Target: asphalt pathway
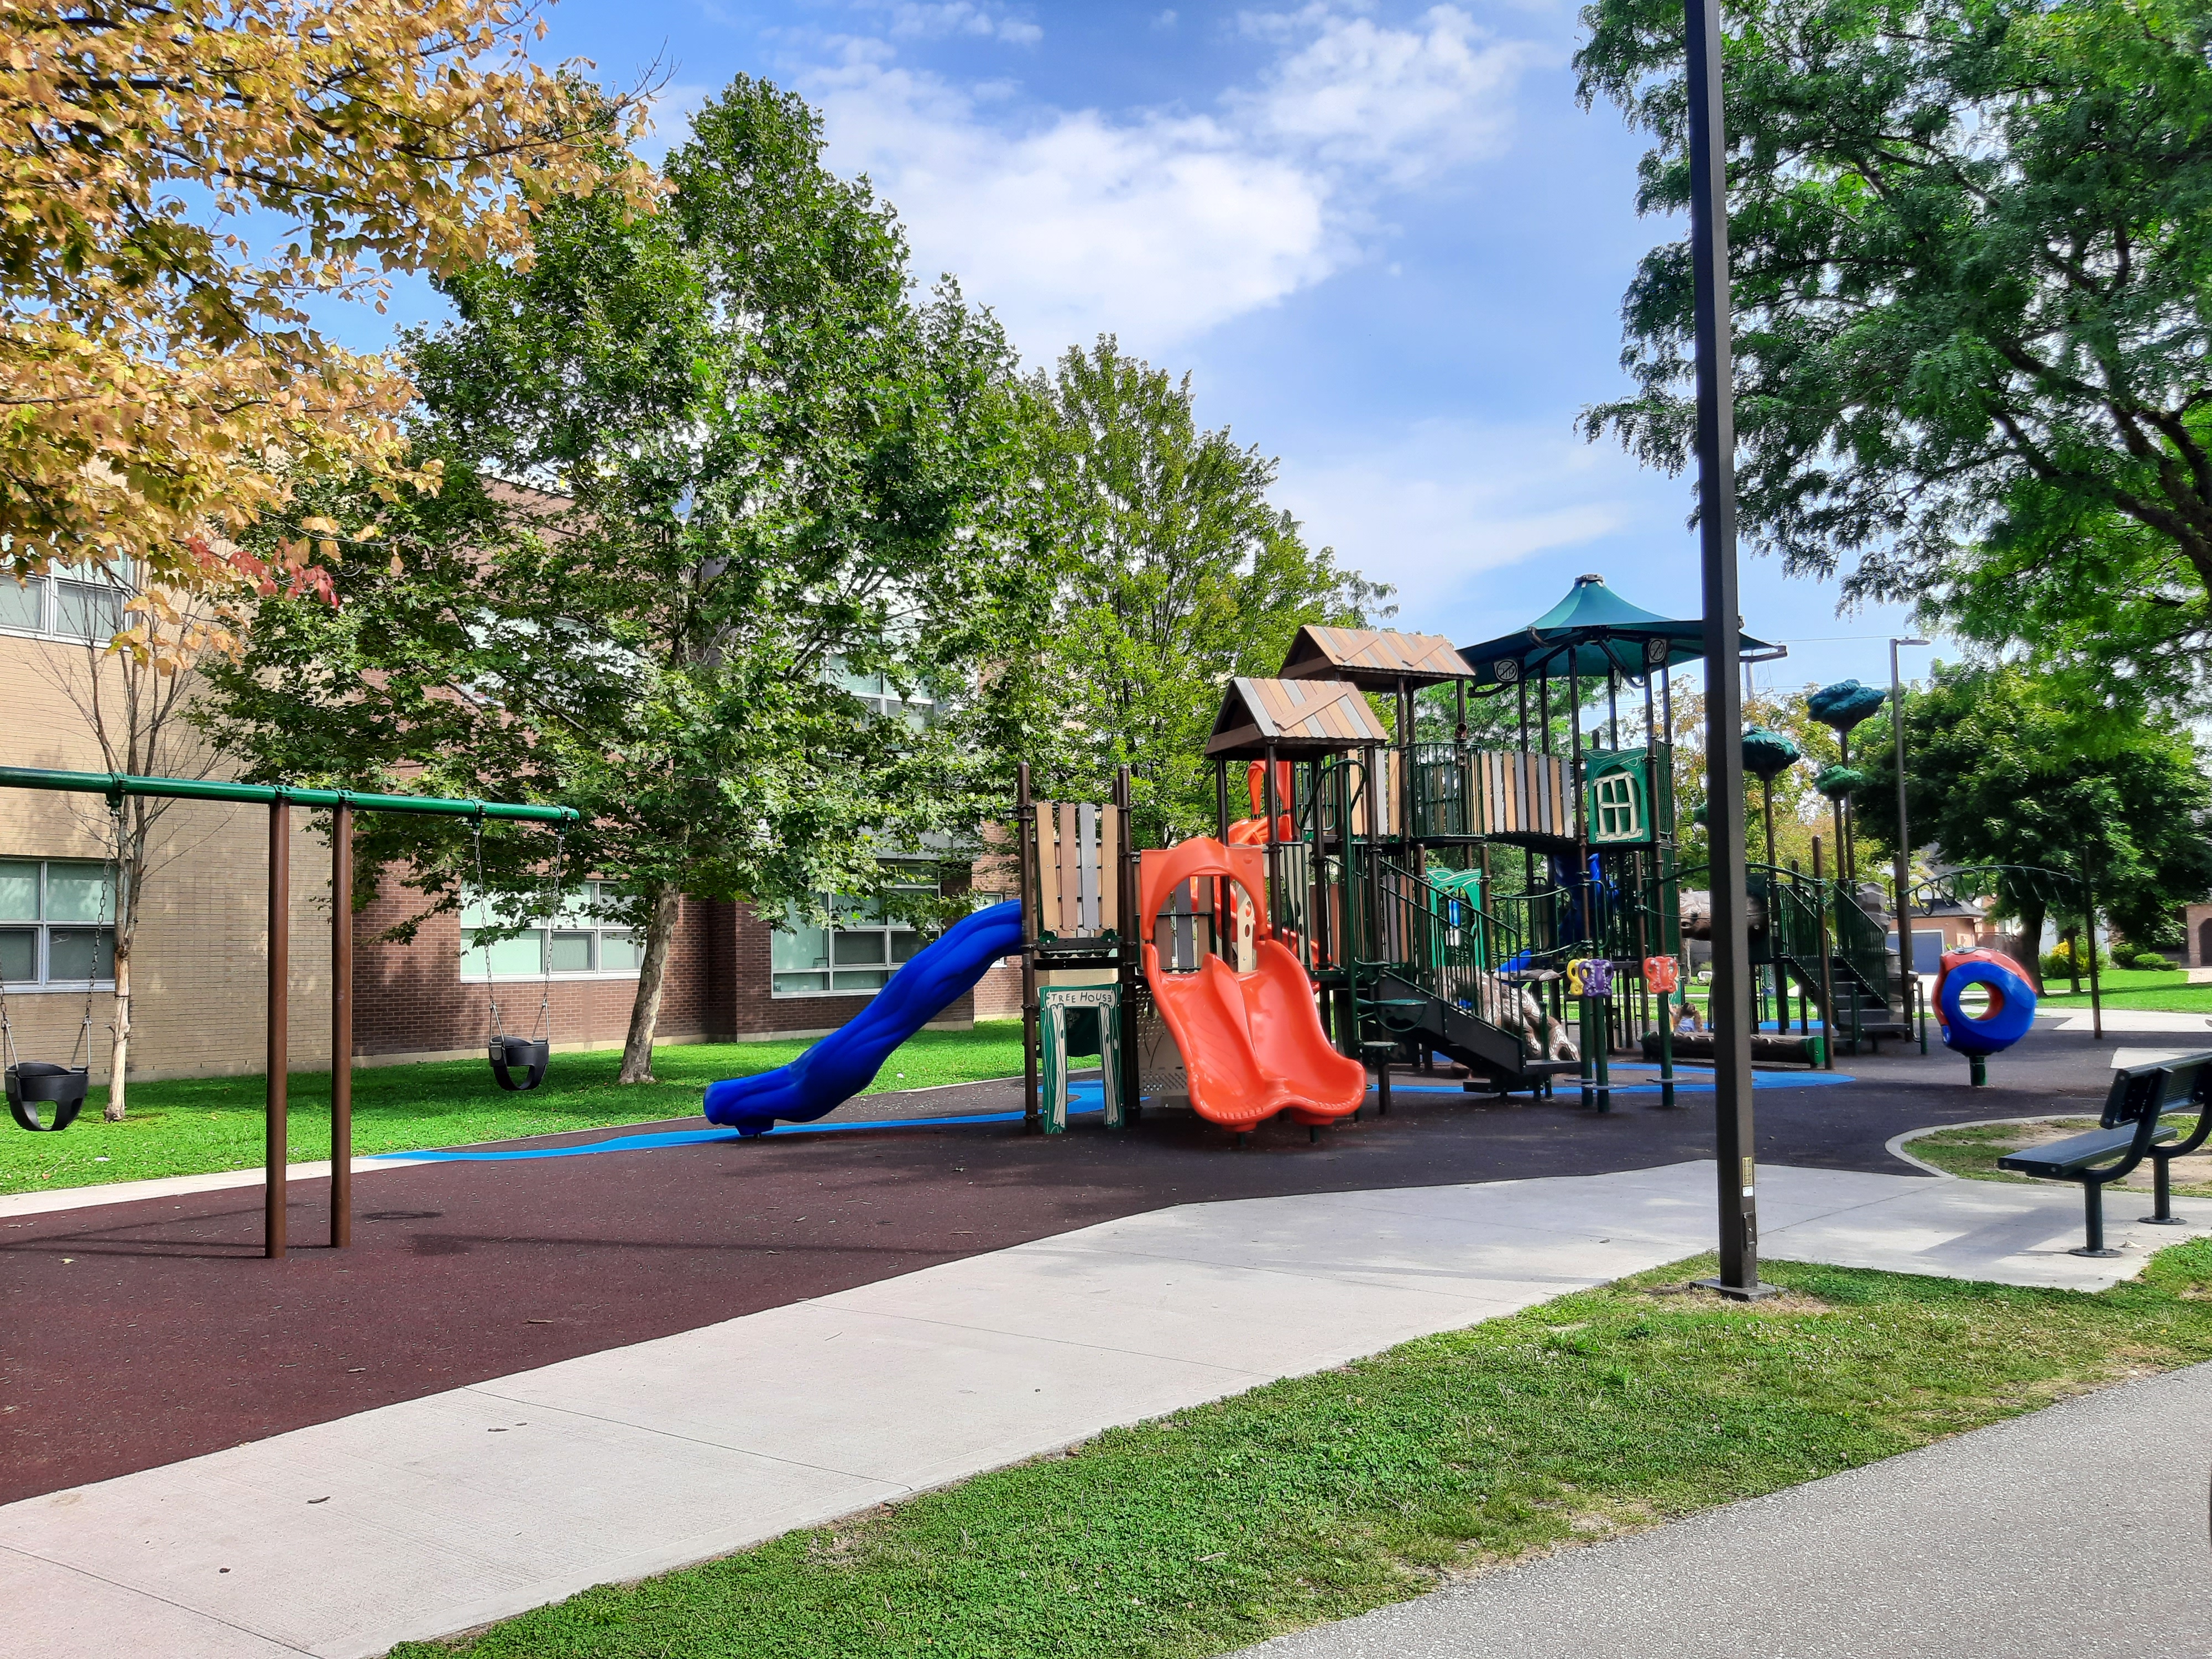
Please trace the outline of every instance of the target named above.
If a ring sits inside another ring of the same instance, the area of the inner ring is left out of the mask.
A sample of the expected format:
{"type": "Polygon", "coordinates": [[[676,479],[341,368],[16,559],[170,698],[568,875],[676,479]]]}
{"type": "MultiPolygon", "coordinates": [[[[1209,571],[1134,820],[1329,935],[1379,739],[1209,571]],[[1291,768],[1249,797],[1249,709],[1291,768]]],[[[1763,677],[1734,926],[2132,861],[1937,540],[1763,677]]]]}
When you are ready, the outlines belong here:
{"type": "Polygon", "coordinates": [[[1630,1537],[1481,1577],[1462,1586],[1246,1650],[1243,1659],[2156,1659],[2212,1652],[2212,1537],[2208,1537],[2208,1468],[2212,1467],[2212,1364],[2122,1385],[1871,1465],[1630,1537]]]}
{"type": "MultiPolygon", "coordinates": [[[[1126,1133],[1085,1126],[1060,1138],[1024,1137],[1018,1122],[773,1137],[580,1157],[410,1165],[356,1178],[356,1247],[342,1253],[310,1243],[326,1231],[327,1182],[292,1184],[289,1257],[259,1257],[260,1192],[253,1187],[0,1218],[0,1503],[74,1486],[524,1370],[708,1325],[1174,1204],[1643,1170],[1711,1156],[1711,1095],[1691,1093],[1671,1112],[1640,1094],[1600,1116],[1566,1095],[1539,1104],[1461,1093],[1431,1079],[1431,1091],[1398,1089],[1391,1115],[1328,1130],[1316,1146],[1295,1125],[1267,1125],[1244,1152],[1186,1115],[1150,1117],[1126,1133]]],[[[1760,1160],[1810,1169],[1900,1172],[1882,1146],[1894,1133],[1934,1123],[2048,1111],[2076,1103],[2039,1090],[1960,1088],[1943,1068],[1918,1081],[1798,1085],[1796,1073],[1764,1073],[1758,1097],[1760,1160]]],[[[545,1139],[556,1146],[699,1126],[688,1120],[545,1139]]],[[[916,1112],[942,1112],[942,1091],[908,1097],[916,1112]]],[[[988,1086],[969,1109],[994,1109],[988,1086]]]]}

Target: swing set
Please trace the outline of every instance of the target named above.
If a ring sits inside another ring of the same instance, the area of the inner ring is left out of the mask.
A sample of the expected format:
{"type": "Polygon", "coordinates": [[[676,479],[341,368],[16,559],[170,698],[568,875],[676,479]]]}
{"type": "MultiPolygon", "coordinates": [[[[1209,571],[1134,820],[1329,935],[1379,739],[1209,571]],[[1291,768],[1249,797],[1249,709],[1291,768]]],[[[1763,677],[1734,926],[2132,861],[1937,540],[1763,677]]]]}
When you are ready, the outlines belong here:
{"type": "MultiPolygon", "coordinates": [[[[356,810],[472,817],[477,874],[482,890],[482,833],[485,820],[538,822],[556,825],[555,901],[557,904],[566,827],[580,817],[574,808],[185,779],[0,767],[0,787],[103,795],[108,803],[119,857],[123,800],[131,796],[261,805],[268,808],[268,918],[264,1255],[273,1259],[286,1255],[286,1214],[291,808],[329,811],[331,816],[331,1244],[343,1249],[351,1244],[351,1128],[353,984],[353,816],[356,810]]],[[[82,1109],[88,1086],[93,995],[88,988],[77,1049],[68,1066],[18,1058],[6,1017],[4,981],[0,981],[0,1045],[7,1062],[6,1089],[12,1116],[25,1128],[51,1132],[68,1127],[82,1109]]],[[[544,1079],[550,1045],[550,1032],[527,1039],[506,1036],[494,1001],[489,1054],[495,1077],[504,1089],[532,1089],[544,1079]]],[[[550,981],[541,996],[540,1031],[550,1018],[550,981]]],[[[106,926],[106,883],[101,883],[100,925],[106,926]]]]}

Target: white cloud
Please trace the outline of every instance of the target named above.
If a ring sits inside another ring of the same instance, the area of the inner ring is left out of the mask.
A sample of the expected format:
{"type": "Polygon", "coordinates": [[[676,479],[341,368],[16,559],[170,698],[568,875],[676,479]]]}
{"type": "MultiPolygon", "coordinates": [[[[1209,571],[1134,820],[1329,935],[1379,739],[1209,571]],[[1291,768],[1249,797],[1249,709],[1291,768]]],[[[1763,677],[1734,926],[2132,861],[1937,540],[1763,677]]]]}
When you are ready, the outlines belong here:
{"type": "Polygon", "coordinates": [[[978,118],[973,100],[932,76],[861,58],[811,88],[824,107],[835,161],[868,173],[900,210],[914,246],[918,276],[954,272],[973,297],[998,307],[1028,357],[1048,358],[1103,331],[1118,331],[1137,349],[1155,349],[1284,296],[1334,268],[1323,185],[1290,161],[1254,152],[1211,118],[1159,117],[1118,121],[1091,111],[1057,114],[1011,135],[978,118]]]}
{"type": "Polygon", "coordinates": [[[1291,16],[1249,15],[1242,21],[1248,33],[1303,42],[1268,71],[1258,92],[1233,94],[1230,100],[1255,131],[1340,167],[1373,169],[1398,186],[1496,152],[1510,132],[1512,90],[1523,70],[1542,61],[1545,51],[1530,42],[1499,42],[1457,7],[1441,4],[1426,12],[1411,29],[1381,27],[1366,16],[1336,16],[1319,6],[1291,16]]]}
{"type": "MultiPolygon", "coordinates": [[[[839,64],[808,74],[799,83],[823,107],[833,164],[868,173],[905,221],[922,277],[953,271],[973,297],[997,308],[1025,356],[1036,361],[1108,331],[1148,355],[1172,349],[1233,318],[1276,303],[1361,258],[1376,197],[1498,152],[1510,138],[1512,90],[1543,52],[1527,42],[1495,40],[1455,6],[1437,6],[1403,28],[1316,4],[1297,13],[1252,14],[1241,20],[1246,36],[1271,42],[1277,54],[1250,86],[1227,91],[1210,111],[1024,108],[1000,86],[993,98],[901,64],[886,42],[845,39],[839,64]]],[[[951,4],[896,6],[892,28],[971,29],[1003,14],[956,0],[951,4]]]]}
{"type": "Polygon", "coordinates": [[[939,3],[927,3],[923,0],[895,0],[888,8],[890,16],[890,32],[894,38],[936,38],[958,34],[995,40],[1015,45],[1033,46],[1043,39],[1043,30],[1031,21],[1006,15],[1002,9],[963,0],[942,0],[939,3]]]}
{"type": "MultiPolygon", "coordinates": [[[[1562,552],[1652,521],[1654,479],[1611,447],[1589,445],[1570,431],[1434,420],[1418,422],[1370,447],[1327,458],[1285,454],[1273,498],[1303,521],[1310,544],[1332,545],[1349,566],[1399,586],[1406,627],[1442,629],[1466,605],[1480,577],[1543,552],[1562,552]]],[[[1680,524],[1679,509],[1662,523],[1680,524]]]]}

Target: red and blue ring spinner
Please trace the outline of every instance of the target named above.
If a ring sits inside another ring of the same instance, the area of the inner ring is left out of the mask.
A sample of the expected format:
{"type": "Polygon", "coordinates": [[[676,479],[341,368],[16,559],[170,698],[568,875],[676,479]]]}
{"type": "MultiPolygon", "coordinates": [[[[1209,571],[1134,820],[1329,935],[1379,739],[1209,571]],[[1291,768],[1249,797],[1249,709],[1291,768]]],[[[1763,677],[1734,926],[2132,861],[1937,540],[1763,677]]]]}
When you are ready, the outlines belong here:
{"type": "Polygon", "coordinates": [[[2032,984],[2012,959],[1991,949],[1946,951],[1942,957],[1933,999],[1942,1042],[1954,1051],[1971,1056],[1992,1054],[2011,1047],[2032,1028],[2037,999],[2032,984]],[[1960,997],[1968,988],[1978,985],[1985,988],[1989,1006],[1978,1015],[1968,1014],[1961,1006],[1960,997]]]}

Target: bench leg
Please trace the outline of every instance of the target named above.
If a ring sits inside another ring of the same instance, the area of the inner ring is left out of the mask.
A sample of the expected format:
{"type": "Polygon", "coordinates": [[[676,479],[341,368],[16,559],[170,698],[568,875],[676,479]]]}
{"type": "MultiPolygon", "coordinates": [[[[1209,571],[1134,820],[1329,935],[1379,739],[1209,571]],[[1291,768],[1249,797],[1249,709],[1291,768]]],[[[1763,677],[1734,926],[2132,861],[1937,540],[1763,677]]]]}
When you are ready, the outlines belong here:
{"type": "Polygon", "coordinates": [[[2105,1247],[2104,1237],[2102,1196],[2103,1182],[2087,1180],[2084,1183],[2087,1245],[2069,1252],[2078,1256],[2105,1258],[2119,1256],[2122,1251],[2105,1247]]]}
{"type": "Polygon", "coordinates": [[[2183,1218],[2173,1216],[2171,1210],[2171,1158],[2160,1157],[2154,1152],[2152,1155],[2154,1170],[2154,1204],[2153,1214],[2141,1218],[2145,1224],[2176,1225],[2186,1224],[2183,1218]]]}

